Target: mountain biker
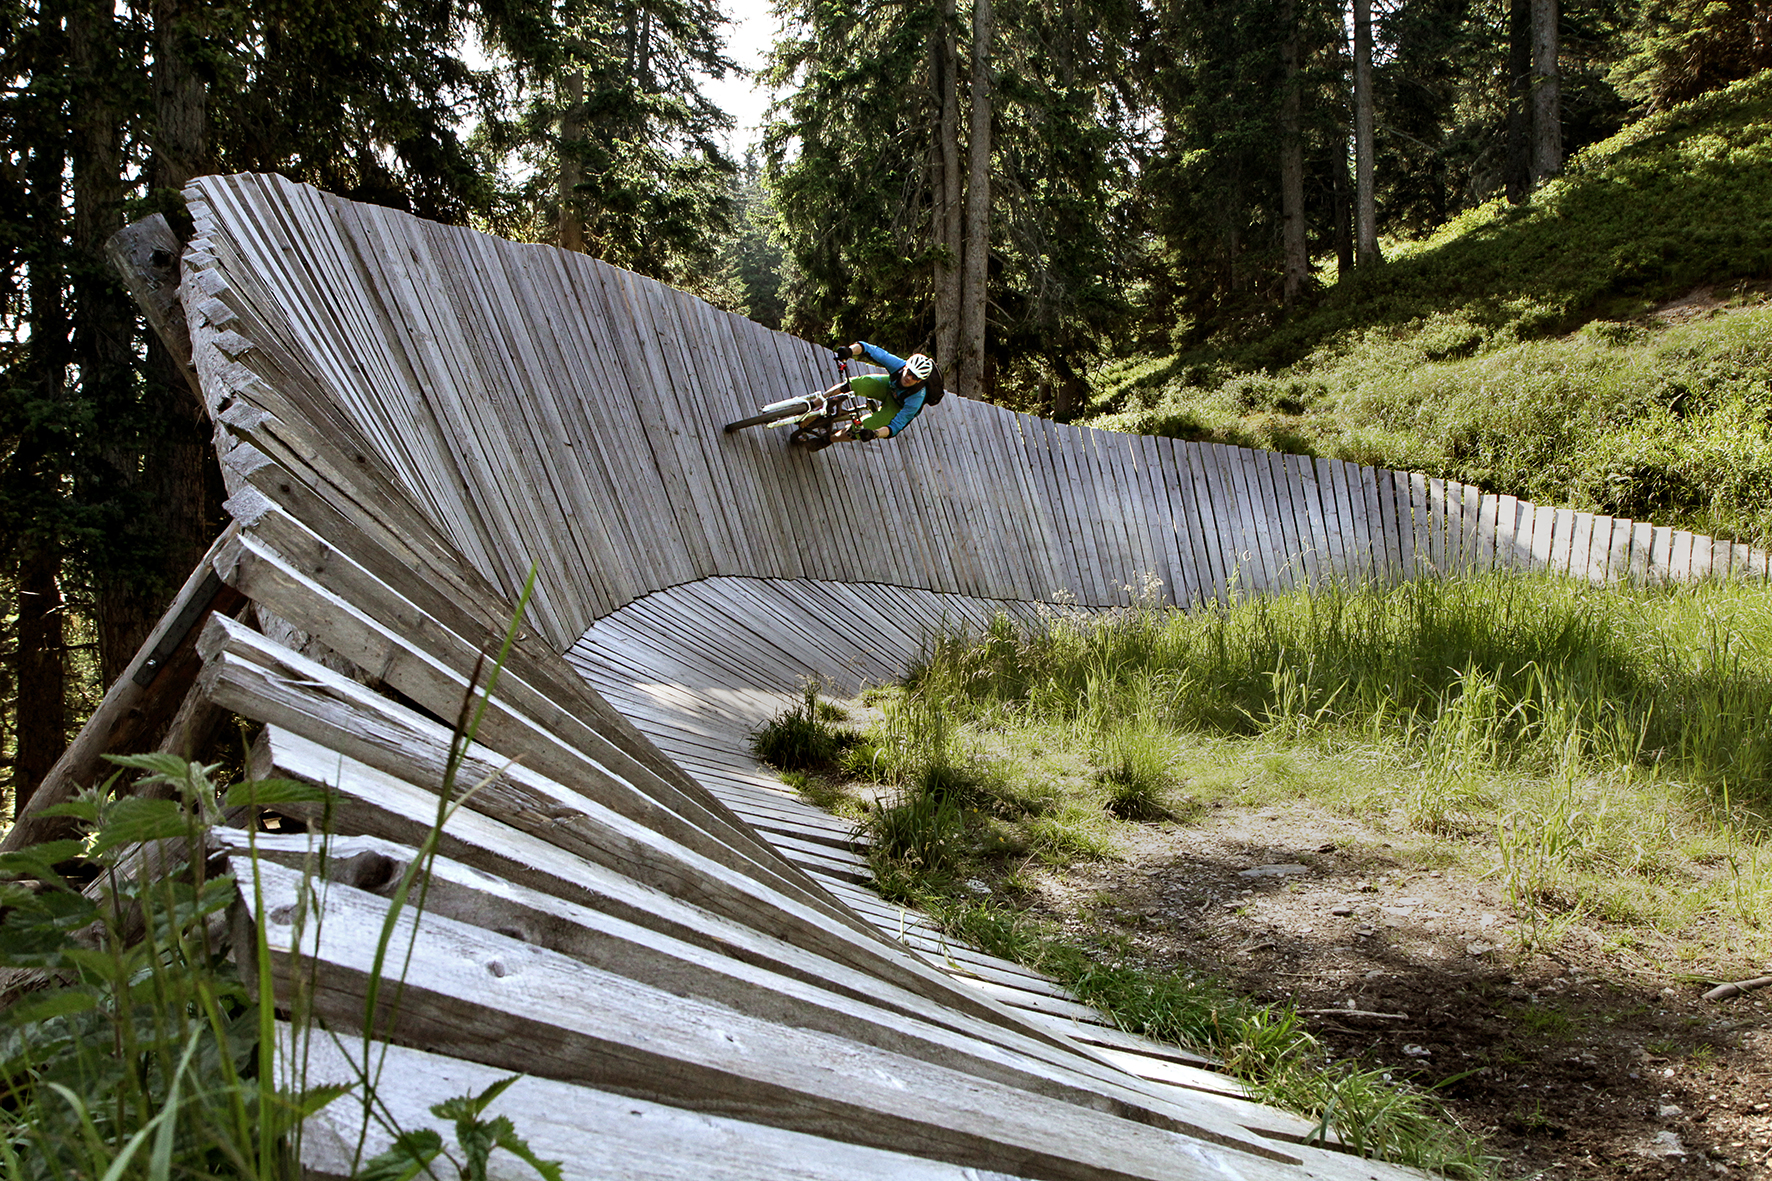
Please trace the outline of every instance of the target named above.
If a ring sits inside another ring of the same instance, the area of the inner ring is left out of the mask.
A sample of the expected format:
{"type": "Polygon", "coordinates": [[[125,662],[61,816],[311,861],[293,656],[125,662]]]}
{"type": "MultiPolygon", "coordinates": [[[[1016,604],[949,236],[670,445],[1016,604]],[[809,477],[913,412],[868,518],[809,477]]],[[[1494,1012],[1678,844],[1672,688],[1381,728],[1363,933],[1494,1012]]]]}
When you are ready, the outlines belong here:
{"type": "Polygon", "coordinates": [[[902,432],[926,406],[939,402],[945,391],[941,375],[929,356],[917,353],[908,358],[900,358],[870,343],[857,342],[834,349],[835,358],[843,361],[863,357],[889,372],[885,374],[860,375],[839,383],[826,391],[827,395],[847,391],[881,402],[881,408],[863,420],[857,434],[843,428],[832,433],[831,442],[864,441],[893,437],[902,432]]]}

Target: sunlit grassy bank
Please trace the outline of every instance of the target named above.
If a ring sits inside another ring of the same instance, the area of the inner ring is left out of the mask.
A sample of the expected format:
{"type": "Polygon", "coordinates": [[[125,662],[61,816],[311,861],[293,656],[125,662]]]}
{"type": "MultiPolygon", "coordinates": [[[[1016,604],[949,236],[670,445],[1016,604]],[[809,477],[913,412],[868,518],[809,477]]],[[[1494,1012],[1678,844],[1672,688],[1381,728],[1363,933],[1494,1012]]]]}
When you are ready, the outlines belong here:
{"type": "Polygon", "coordinates": [[[1420,242],[1392,244],[1386,265],[1334,282],[1316,304],[1275,329],[1169,356],[1118,360],[1095,375],[1097,426],[1316,454],[1451,477],[1502,493],[1763,543],[1772,536],[1772,313],[1766,302],[1772,259],[1772,71],[1634,124],[1573,160],[1567,174],[1517,208],[1500,200],[1467,213],[1420,242]],[[1704,297],[1661,317],[1650,309],[1696,291],[1704,297]]]}

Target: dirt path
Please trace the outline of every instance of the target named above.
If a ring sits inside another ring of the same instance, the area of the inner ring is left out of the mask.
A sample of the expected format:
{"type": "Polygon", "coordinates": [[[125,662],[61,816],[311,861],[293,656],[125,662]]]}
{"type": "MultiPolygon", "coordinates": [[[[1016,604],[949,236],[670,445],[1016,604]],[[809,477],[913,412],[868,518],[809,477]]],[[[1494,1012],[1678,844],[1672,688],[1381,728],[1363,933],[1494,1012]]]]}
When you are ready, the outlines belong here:
{"type": "Polygon", "coordinates": [[[1461,1075],[1441,1091],[1452,1113],[1504,1159],[1503,1176],[1561,1178],[1772,1177],[1772,989],[1724,1003],[1701,1000],[1706,986],[1652,965],[1674,962],[1675,945],[1582,919],[1564,929],[1550,954],[1521,955],[1519,928],[1502,890],[1418,849],[1399,849],[1360,823],[1296,804],[1252,810],[1222,807],[1197,824],[1140,827],[1124,860],[1035,873],[1031,907],[1082,941],[1121,937],[1153,966],[1192,967],[1219,975],[1243,993],[1264,1001],[1290,1001],[1301,1010],[1353,1010],[1309,1015],[1310,1027],[1334,1052],[1430,1085],[1461,1075]]]}

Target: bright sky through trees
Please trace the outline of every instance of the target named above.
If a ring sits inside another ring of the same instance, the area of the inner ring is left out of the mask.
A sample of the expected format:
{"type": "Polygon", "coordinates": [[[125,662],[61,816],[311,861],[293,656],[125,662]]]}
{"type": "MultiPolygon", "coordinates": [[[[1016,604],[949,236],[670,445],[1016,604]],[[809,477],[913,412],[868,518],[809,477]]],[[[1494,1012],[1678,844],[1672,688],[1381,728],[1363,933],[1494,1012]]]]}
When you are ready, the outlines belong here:
{"type": "Polygon", "coordinates": [[[771,12],[770,0],[725,0],[722,6],[731,23],[726,29],[728,56],[750,74],[744,77],[729,76],[723,80],[704,79],[702,91],[722,109],[733,116],[736,125],[732,132],[729,145],[732,156],[741,159],[746,147],[760,141],[762,122],[770,100],[768,90],[755,77],[762,67],[778,27],[777,19],[771,12]]]}

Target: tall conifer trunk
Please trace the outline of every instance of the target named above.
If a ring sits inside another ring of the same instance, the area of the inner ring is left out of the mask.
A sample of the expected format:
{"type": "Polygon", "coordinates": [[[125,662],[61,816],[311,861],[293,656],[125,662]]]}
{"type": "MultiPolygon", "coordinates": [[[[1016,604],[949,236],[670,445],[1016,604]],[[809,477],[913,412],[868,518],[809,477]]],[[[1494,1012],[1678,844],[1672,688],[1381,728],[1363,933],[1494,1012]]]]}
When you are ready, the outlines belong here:
{"type": "Polygon", "coordinates": [[[1356,261],[1361,268],[1381,262],[1377,239],[1374,186],[1374,123],[1371,68],[1371,0],[1354,0],[1354,109],[1356,261]]]}
{"type": "Polygon", "coordinates": [[[1338,278],[1347,276],[1354,268],[1354,252],[1351,225],[1352,216],[1351,185],[1348,172],[1347,155],[1347,141],[1344,130],[1333,146],[1334,155],[1331,164],[1332,204],[1334,226],[1333,237],[1337,258],[1337,270],[1338,278]]]}
{"type": "Polygon", "coordinates": [[[1531,150],[1532,132],[1532,0],[1510,0],[1508,11],[1508,109],[1504,166],[1504,186],[1508,200],[1517,206],[1528,199],[1532,186],[1531,150]]]}
{"type": "Polygon", "coordinates": [[[991,55],[994,36],[994,15],[991,0],[974,0],[970,85],[971,94],[961,320],[957,390],[963,396],[988,399],[984,362],[986,327],[991,188],[990,178],[992,105],[991,55]]]}
{"type": "Polygon", "coordinates": [[[1280,165],[1282,220],[1282,242],[1284,262],[1283,299],[1286,307],[1291,308],[1298,299],[1308,275],[1308,253],[1304,207],[1304,179],[1303,140],[1301,132],[1300,47],[1296,0],[1284,0],[1281,12],[1283,85],[1280,107],[1280,165]]]}
{"type": "Polygon", "coordinates": [[[1531,0],[1532,48],[1532,143],[1531,177],[1534,188],[1546,178],[1559,174],[1562,167],[1562,148],[1560,128],[1560,95],[1558,12],[1556,0],[1531,0]]]}
{"type": "Polygon", "coordinates": [[[959,133],[960,123],[958,78],[959,60],[956,36],[957,0],[946,0],[943,25],[932,40],[932,60],[935,96],[939,112],[937,155],[934,168],[934,238],[948,257],[935,268],[934,287],[935,341],[936,360],[957,378],[958,343],[961,335],[964,227],[964,183],[960,163],[959,133]]]}
{"type": "Polygon", "coordinates": [[[568,61],[559,76],[560,125],[558,155],[558,203],[557,233],[559,245],[569,250],[582,252],[585,247],[584,226],[579,207],[578,187],[583,181],[580,147],[585,138],[583,95],[584,78],[580,67],[569,52],[568,61]]]}
{"type": "MultiPolygon", "coordinates": [[[[60,585],[63,543],[56,520],[64,455],[59,453],[60,441],[49,437],[57,406],[66,399],[65,376],[69,362],[69,325],[64,294],[63,236],[64,124],[59,102],[41,92],[27,96],[21,105],[32,132],[24,166],[24,196],[31,234],[24,253],[29,263],[27,293],[30,334],[25,350],[26,396],[36,404],[10,458],[9,508],[15,515],[17,645],[13,658],[16,690],[16,761],[13,778],[15,817],[66,748],[66,656],[63,606],[60,585]]],[[[59,55],[56,34],[62,13],[46,2],[39,15],[44,27],[35,31],[51,62],[59,55]]],[[[45,75],[54,68],[47,61],[39,65],[45,75]]]]}
{"type": "MultiPolygon", "coordinates": [[[[149,499],[166,507],[160,525],[163,541],[159,591],[147,613],[132,620],[104,664],[119,676],[164,607],[167,595],[179,587],[201,559],[223,523],[225,490],[213,447],[212,428],[199,390],[189,387],[182,368],[155,333],[149,332],[143,396],[144,418],[152,428],[146,437],[141,471],[150,482],[149,499]]],[[[162,0],[156,11],[154,77],[156,138],[150,166],[150,184],[154,189],[180,191],[192,178],[214,171],[208,114],[209,78],[199,62],[203,44],[214,33],[208,22],[211,10],[202,0],[162,0]]]]}
{"type": "Polygon", "coordinates": [[[154,64],[153,71],[155,134],[150,183],[155,189],[181,189],[192,178],[212,170],[207,112],[208,81],[198,67],[193,50],[200,50],[207,31],[203,19],[208,10],[202,0],[156,0],[152,7],[154,64]]]}
{"type": "Polygon", "coordinates": [[[101,673],[107,684],[126,665],[150,629],[161,592],[151,558],[162,548],[157,516],[175,506],[149,503],[142,495],[143,441],[158,426],[142,417],[136,402],[133,348],[135,323],[132,304],[103,258],[105,242],[124,225],[119,96],[122,82],[114,13],[106,0],[76,0],[69,8],[67,30],[74,83],[81,100],[71,104],[73,215],[70,245],[79,264],[72,274],[74,360],[80,375],[80,396],[89,406],[103,433],[89,443],[98,454],[81,479],[76,494],[87,503],[110,506],[117,523],[106,538],[116,547],[116,555],[95,554],[96,617],[101,673]]]}

